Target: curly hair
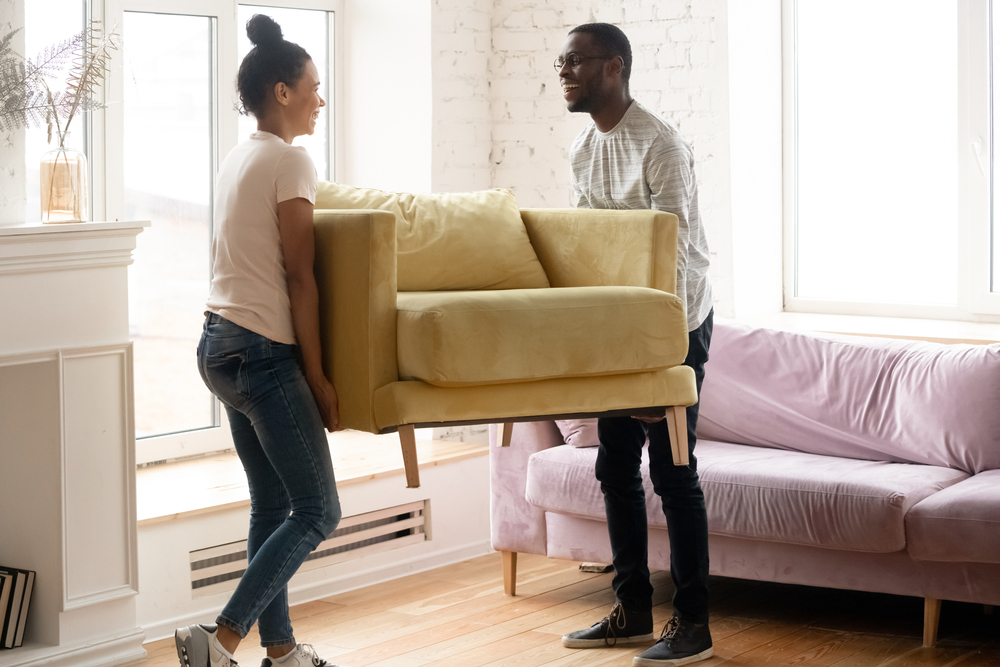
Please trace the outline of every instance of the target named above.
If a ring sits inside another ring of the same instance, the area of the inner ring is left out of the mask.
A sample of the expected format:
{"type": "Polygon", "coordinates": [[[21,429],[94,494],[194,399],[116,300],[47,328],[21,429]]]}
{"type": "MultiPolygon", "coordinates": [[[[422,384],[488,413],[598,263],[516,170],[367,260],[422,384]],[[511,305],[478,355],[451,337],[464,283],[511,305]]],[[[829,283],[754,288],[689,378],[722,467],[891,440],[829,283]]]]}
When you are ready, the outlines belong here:
{"type": "Polygon", "coordinates": [[[246,28],[248,37],[254,46],[242,61],[237,78],[237,89],[241,104],[241,113],[261,118],[267,110],[267,101],[275,85],[280,81],[293,88],[303,76],[306,62],[312,59],[301,46],[284,39],[280,26],[270,17],[256,13],[247,23],[246,28]]]}

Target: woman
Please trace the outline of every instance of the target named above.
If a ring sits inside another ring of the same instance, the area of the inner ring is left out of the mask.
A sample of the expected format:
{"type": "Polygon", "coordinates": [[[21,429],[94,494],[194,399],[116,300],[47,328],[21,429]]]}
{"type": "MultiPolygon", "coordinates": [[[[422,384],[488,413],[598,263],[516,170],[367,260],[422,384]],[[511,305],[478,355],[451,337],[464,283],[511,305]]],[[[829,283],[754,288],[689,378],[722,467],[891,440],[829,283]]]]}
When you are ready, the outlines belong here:
{"type": "Polygon", "coordinates": [[[254,47],[240,65],[237,85],[243,108],[257,119],[257,131],[230,152],[219,169],[215,194],[214,273],[198,355],[200,371],[207,386],[225,404],[236,449],[247,475],[251,499],[247,570],[215,625],[197,625],[178,629],[174,638],[183,667],[230,667],[236,664],[232,654],[256,621],[267,655],[261,667],[329,667],[308,644],[296,644],[289,617],[287,583],[310,552],[332,533],[342,517],[324,425],[331,432],[338,429],[337,393],[322,371],[317,288],[314,276],[313,208],[317,184],[316,170],[304,148],[290,146],[294,137],[313,133],[322,106],[317,69],[304,49],[283,39],[280,27],[271,18],[257,14],[247,23],[247,33],[254,47]]]}

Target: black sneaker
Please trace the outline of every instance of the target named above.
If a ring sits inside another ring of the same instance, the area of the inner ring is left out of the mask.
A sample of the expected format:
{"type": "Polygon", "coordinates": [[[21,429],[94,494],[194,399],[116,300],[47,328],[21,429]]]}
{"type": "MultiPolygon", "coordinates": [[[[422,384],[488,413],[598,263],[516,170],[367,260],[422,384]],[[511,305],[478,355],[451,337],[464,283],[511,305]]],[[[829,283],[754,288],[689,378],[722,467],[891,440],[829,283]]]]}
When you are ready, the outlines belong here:
{"type": "Polygon", "coordinates": [[[678,667],[707,659],[713,655],[713,646],[708,624],[697,624],[681,620],[676,614],[666,625],[660,638],[655,645],[634,658],[633,665],[639,667],[656,667],[665,666],[678,667]]]}
{"type": "Polygon", "coordinates": [[[571,633],[562,637],[562,644],[569,648],[594,648],[606,646],[613,646],[617,643],[628,644],[650,642],[653,638],[652,612],[631,612],[625,609],[621,604],[616,602],[608,616],[589,628],[571,633]]]}

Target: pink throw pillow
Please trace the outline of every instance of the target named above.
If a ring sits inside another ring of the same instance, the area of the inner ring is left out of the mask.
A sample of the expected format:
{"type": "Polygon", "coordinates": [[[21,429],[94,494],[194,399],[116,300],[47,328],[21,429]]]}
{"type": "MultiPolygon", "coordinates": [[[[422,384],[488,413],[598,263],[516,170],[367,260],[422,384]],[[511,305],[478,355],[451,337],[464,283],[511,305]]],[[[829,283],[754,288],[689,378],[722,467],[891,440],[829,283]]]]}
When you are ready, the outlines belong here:
{"type": "Polygon", "coordinates": [[[597,447],[599,444],[596,418],[589,418],[586,419],[556,420],[556,424],[560,431],[565,442],[570,445],[581,448],[592,447],[597,447]]]}

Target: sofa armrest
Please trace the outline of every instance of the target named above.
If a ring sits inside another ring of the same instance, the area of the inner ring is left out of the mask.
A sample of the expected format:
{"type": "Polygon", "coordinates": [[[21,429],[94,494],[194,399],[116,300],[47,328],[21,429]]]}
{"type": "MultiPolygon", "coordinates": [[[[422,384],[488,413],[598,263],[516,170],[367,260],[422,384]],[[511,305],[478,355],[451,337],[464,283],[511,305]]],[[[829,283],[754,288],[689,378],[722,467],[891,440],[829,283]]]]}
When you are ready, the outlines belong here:
{"type": "Polygon", "coordinates": [[[561,434],[553,421],[514,423],[509,447],[497,447],[497,430],[495,426],[490,426],[490,458],[491,490],[490,501],[491,523],[491,542],[494,550],[547,555],[547,544],[544,511],[528,502],[525,497],[528,459],[535,452],[564,444],[561,434]]]}
{"type": "Polygon", "coordinates": [[[553,287],[598,286],[610,285],[647,287],[676,294],[676,258],[678,218],[673,214],[652,210],[542,209],[521,209],[521,215],[533,247],[553,287]]]}
{"type": "Polygon", "coordinates": [[[396,260],[395,217],[391,212],[370,210],[315,210],[314,215],[316,250],[315,270],[320,300],[320,322],[324,370],[338,392],[341,427],[377,433],[373,395],[377,388],[398,380],[396,341],[396,260]]]}

